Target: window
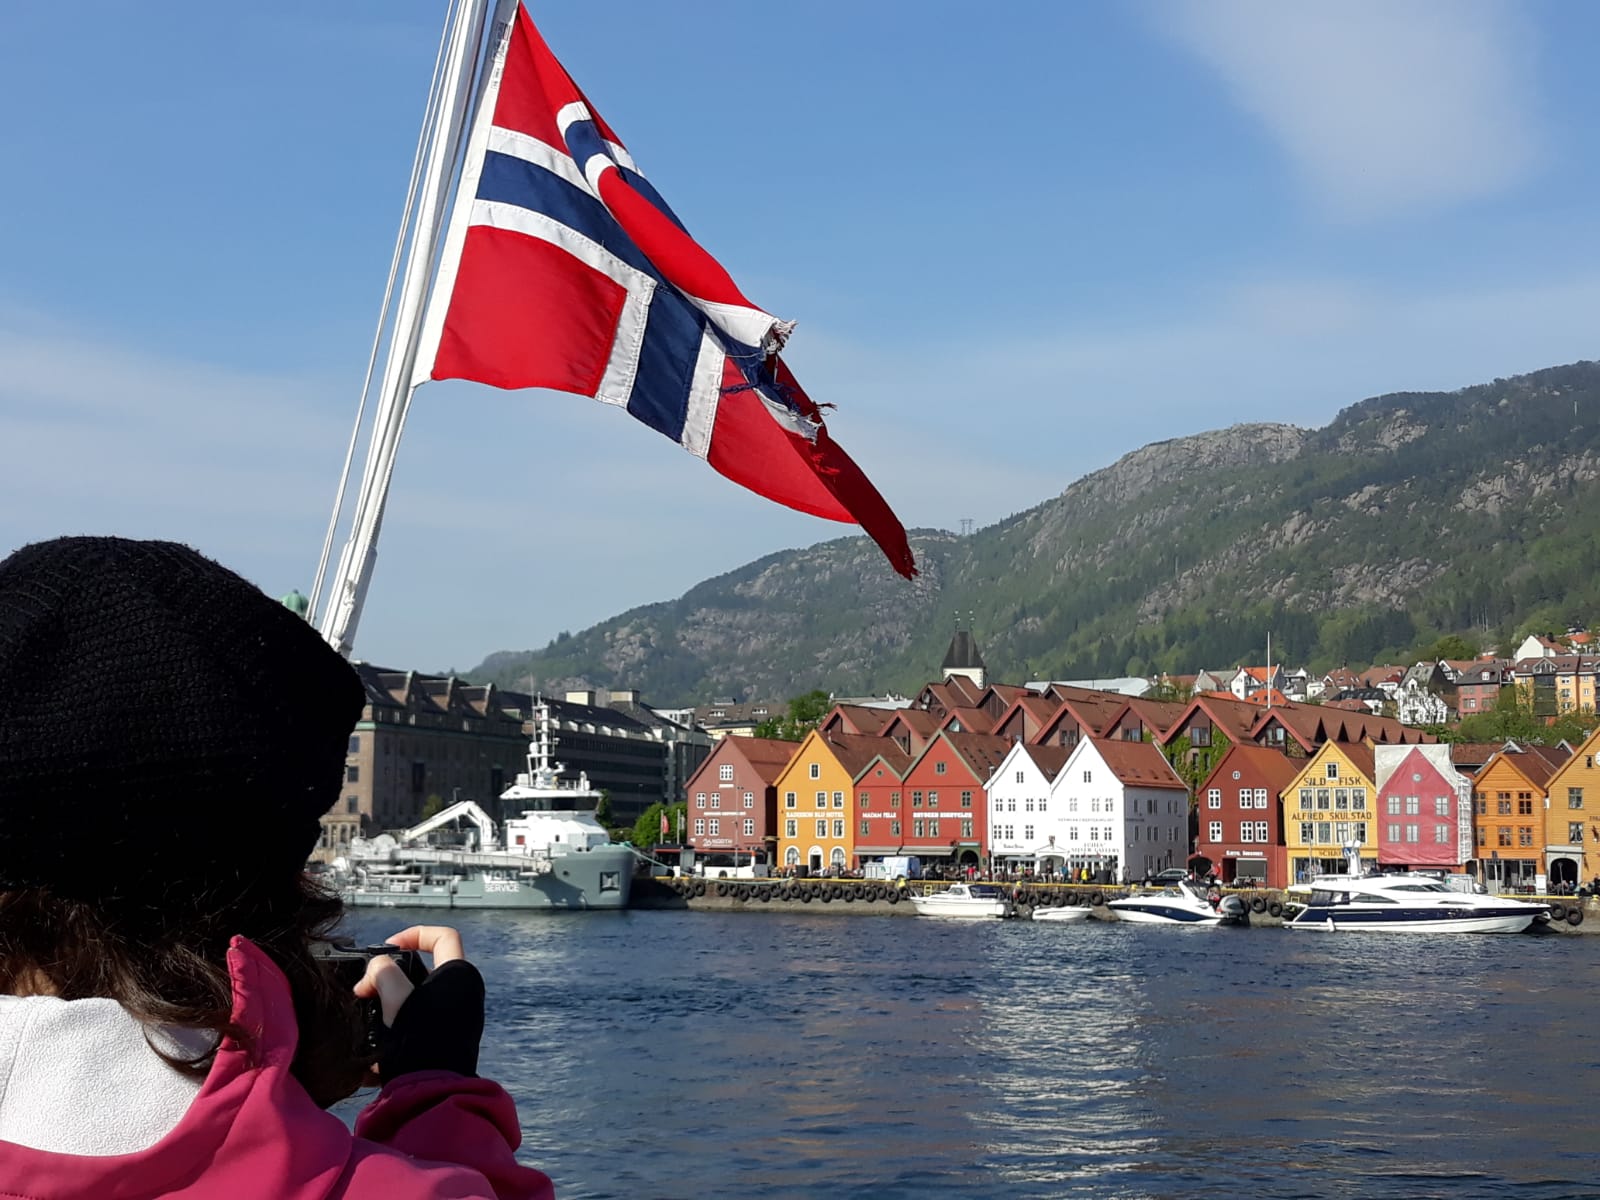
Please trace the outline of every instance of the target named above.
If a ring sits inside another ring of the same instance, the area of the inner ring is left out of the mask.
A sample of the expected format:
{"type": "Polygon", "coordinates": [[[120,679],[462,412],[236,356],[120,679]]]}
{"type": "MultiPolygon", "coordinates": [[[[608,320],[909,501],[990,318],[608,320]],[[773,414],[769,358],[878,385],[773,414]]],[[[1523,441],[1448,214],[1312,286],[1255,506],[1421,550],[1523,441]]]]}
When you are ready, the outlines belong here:
{"type": "Polygon", "coordinates": [[[697,818],[694,823],[694,831],[696,836],[701,836],[705,834],[705,818],[697,818]]]}
{"type": "Polygon", "coordinates": [[[1332,824],[1327,821],[1319,821],[1317,824],[1317,840],[1319,844],[1333,844],[1332,824]]]}
{"type": "Polygon", "coordinates": [[[845,835],[845,823],[844,819],[835,819],[833,822],[833,837],[842,839],[845,835]]]}
{"type": "Polygon", "coordinates": [[[1419,824],[1411,823],[1406,824],[1406,837],[1405,839],[1407,843],[1417,843],[1419,840],[1419,824]]]}
{"type": "Polygon", "coordinates": [[[897,808],[901,806],[901,792],[896,791],[890,793],[890,808],[897,808]]]}
{"type": "Polygon", "coordinates": [[[1499,799],[1497,802],[1497,815],[1506,816],[1511,815],[1511,801],[1508,799],[1499,799]]]}
{"type": "Polygon", "coordinates": [[[1348,788],[1336,788],[1334,791],[1334,807],[1336,811],[1349,811],[1350,807],[1350,796],[1348,788]]]}
{"type": "Polygon", "coordinates": [[[349,737],[347,749],[347,753],[354,754],[359,752],[360,748],[360,736],[354,734],[349,737]]]}
{"type": "Polygon", "coordinates": [[[358,764],[347,764],[346,769],[346,782],[359,782],[360,776],[358,764]]]}
{"type": "Polygon", "coordinates": [[[939,802],[938,793],[937,791],[930,791],[928,794],[928,807],[938,807],[939,802]]]}
{"type": "Polygon", "coordinates": [[[1518,826],[1518,845],[1524,847],[1531,847],[1533,844],[1533,834],[1532,827],[1528,826],[1518,826]]]}
{"type": "Polygon", "coordinates": [[[1339,766],[1337,762],[1330,761],[1325,764],[1325,778],[1329,780],[1337,780],[1339,777],[1339,766]]]}
{"type": "Polygon", "coordinates": [[[1419,802],[1419,797],[1415,796],[1407,796],[1405,799],[1405,811],[1406,815],[1419,815],[1420,811],[1419,802]]]}
{"type": "Polygon", "coordinates": [[[1252,803],[1253,793],[1252,789],[1241,788],[1238,792],[1238,804],[1241,809],[1251,807],[1252,803]]]}
{"type": "Polygon", "coordinates": [[[1386,798],[1386,810],[1388,815],[1400,815],[1400,810],[1401,799],[1399,796],[1391,795],[1386,798]]]}
{"type": "Polygon", "coordinates": [[[1449,844],[1452,840],[1450,835],[1452,831],[1449,826],[1443,825],[1435,825],[1434,830],[1434,841],[1438,844],[1449,844]]]}
{"type": "Polygon", "coordinates": [[[792,808],[796,807],[797,801],[797,797],[795,791],[786,791],[785,796],[785,807],[792,808]]]}
{"type": "Polygon", "coordinates": [[[719,767],[719,781],[725,783],[733,782],[734,776],[734,770],[732,764],[721,764],[719,767]]]}
{"type": "Polygon", "coordinates": [[[1475,842],[1478,847],[1485,847],[1487,844],[1487,830],[1480,826],[1475,829],[1475,842]]]}
{"type": "Polygon", "coordinates": [[[825,838],[827,835],[827,822],[824,818],[815,821],[816,836],[819,838],[825,838]]]}
{"type": "Polygon", "coordinates": [[[1024,840],[1031,842],[1034,838],[1034,831],[1035,827],[1032,825],[1024,825],[1024,840]]]}
{"type": "Polygon", "coordinates": [[[1048,810],[1047,809],[1048,797],[1041,797],[1038,801],[1038,811],[1042,813],[1048,810]]]}
{"type": "Polygon", "coordinates": [[[942,775],[947,772],[947,763],[943,761],[940,761],[935,763],[935,774],[942,775]]]}
{"type": "Polygon", "coordinates": [[[809,764],[809,777],[814,780],[820,778],[820,764],[813,762],[809,764]]]}
{"type": "Polygon", "coordinates": [[[912,791],[912,807],[923,807],[924,801],[924,796],[922,791],[912,791]]]}
{"type": "Polygon", "coordinates": [[[925,836],[924,830],[925,828],[924,822],[920,817],[913,820],[913,837],[917,838],[921,838],[925,836]]]}
{"type": "Polygon", "coordinates": [[[1436,817],[1450,817],[1450,798],[1446,796],[1438,796],[1434,798],[1434,812],[1436,817]]]}
{"type": "Polygon", "coordinates": [[[1474,793],[1474,810],[1476,815],[1487,815],[1487,799],[1480,793],[1474,793]]]}
{"type": "Polygon", "coordinates": [[[1497,828],[1497,842],[1500,847],[1510,847],[1512,844],[1512,832],[1510,828],[1502,826],[1497,828]]]}
{"type": "Polygon", "coordinates": [[[1091,798],[1091,812],[1098,813],[1100,810],[1100,802],[1098,798],[1091,798]]]}
{"type": "Polygon", "coordinates": [[[1240,822],[1239,840],[1242,842],[1253,842],[1254,823],[1249,821],[1240,822]]]}
{"type": "Polygon", "coordinates": [[[1209,809],[1220,809],[1222,805],[1220,788],[1212,788],[1207,790],[1207,805],[1209,809]]]}
{"type": "Polygon", "coordinates": [[[1582,787],[1568,787],[1568,805],[1569,809],[1583,809],[1583,791],[1582,787]]]}
{"type": "MultiPolygon", "coordinates": [[[[971,790],[963,790],[960,795],[960,807],[968,809],[973,808],[973,794],[971,790]]],[[[1043,811],[1043,801],[1040,802],[1040,811],[1043,811]]]]}
{"type": "Polygon", "coordinates": [[[710,835],[716,836],[720,835],[720,819],[713,818],[709,822],[708,831],[710,835]]]}
{"type": "Polygon", "coordinates": [[[1308,809],[1314,806],[1314,791],[1312,788],[1302,787],[1299,794],[1300,800],[1300,805],[1302,809],[1308,809]]]}
{"type": "Polygon", "coordinates": [[[817,791],[815,794],[815,807],[824,809],[827,805],[827,793],[824,791],[817,791]]]}
{"type": "Polygon", "coordinates": [[[1078,827],[1069,827],[1069,841],[1077,841],[1079,838],[1079,832],[1078,827]]]}
{"type": "Polygon", "coordinates": [[[1517,813],[1520,815],[1531,815],[1533,811],[1533,803],[1531,799],[1518,799],[1517,804],[1517,813]]]}
{"type": "Polygon", "coordinates": [[[785,820],[785,836],[790,839],[797,837],[797,821],[791,818],[785,820]]]}
{"type": "Polygon", "coordinates": [[[865,820],[860,820],[858,830],[859,834],[864,836],[870,833],[869,822],[865,820]]]}
{"type": "Polygon", "coordinates": [[[789,847],[785,853],[785,859],[786,865],[792,867],[797,865],[799,860],[799,852],[797,847],[789,847]]]}
{"type": "Polygon", "coordinates": [[[745,818],[743,821],[743,834],[747,837],[754,836],[755,832],[755,821],[751,818],[745,818]]]}
{"type": "Polygon", "coordinates": [[[897,820],[891,822],[891,836],[897,837],[901,836],[901,822],[897,820]]]}
{"type": "Polygon", "coordinates": [[[1311,822],[1302,822],[1300,826],[1300,839],[1303,844],[1308,845],[1314,844],[1314,824],[1311,822]]]}
{"type": "Polygon", "coordinates": [[[696,793],[696,809],[704,809],[706,806],[706,795],[704,792],[696,793]]]}
{"type": "Polygon", "coordinates": [[[345,797],[347,814],[355,814],[359,812],[359,795],[350,795],[345,797]]]}
{"type": "Polygon", "coordinates": [[[1092,841],[1098,841],[1099,830],[1098,827],[1090,827],[1089,834],[1089,839],[1092,841]]]}
{"type": "Polygon", "coordinates": [[[1189,732],[1191,745],[1195,747],[1209,747],[1211,743],[1211,730],[1209,726],[1191,726],[1189,732]]]}
{"type": "Polygon", "coordinates": [[[1014,812],[1017,810],[1016,806],[1017,804],[1016,799],[1013,797],[1008,799],[1007,804],[1007,812],[1014,812]]]}
{"type": "Polygon", "coordinates": [[[1208,840],[1212,842],[1220,842],[1222,839],[1222,833],[1223,825],[1221,821],[1211,821],[1208,825],[1208,840]]]}
{"type": "Polygon", "coordinates": [[[1584,826],[1582,821],[1568,823],[1568,840],[1569,844],[1582,844],[1584,833],[1584,826]]]}
{"type": "Polygon", "coordinates": [[[1019,783],[1019,784],[1024,782],[1024,771],[1020,770],[1015,772],[1015,782],[1019,783]]]}
{"type": "Polygon", "coordinates": [[[1092,782],[1092,770],[1083,770],[1083,782],[1088,783],[1092,782]]]}
{"type": "Polygon", "coordinates": [[[1255,808],[1265,810],[1268,806],[1268,790],[1264,788],[1259,788],[1254,790],[1254,794],[1255,808]]]}
{"type": "Polygon", "coordinates": [[[1400,841],[1401,833],[1401,826],[1397,823],[1390,823],[1386,825],[1386,840],[1392,843],[1400,841]]]}
{"type": "Polygon", "coordinates": [[[1268,840],[1268,822],[1264,821],[1259,821],[1255,823],[1256,836],[1255,841],[1264,845],[1268,840]]]}
{"type": "Polygon", "coordinates": [[[744,791],[742,799],[744,808],[749,809],[753,808],[754,797],[751,791],[744,791]]]}
{"type": "Polygon", "coordinates": [[[833,807],[836,809],[841,809],[845,807],[845,796],[843,791],[834,791],[832,795],[833,801],[833,807]]]}

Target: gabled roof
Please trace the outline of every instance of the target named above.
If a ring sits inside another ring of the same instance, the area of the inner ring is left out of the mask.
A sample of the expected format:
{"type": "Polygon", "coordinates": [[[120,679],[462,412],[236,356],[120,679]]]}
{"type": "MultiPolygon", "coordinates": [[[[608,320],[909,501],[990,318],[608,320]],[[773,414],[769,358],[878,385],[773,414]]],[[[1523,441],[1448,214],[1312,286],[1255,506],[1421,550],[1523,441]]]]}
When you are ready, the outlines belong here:
{"type": "Polygon", "coordinates": [[[1185,707],[1179,719],[1170,726],[1162,740],[1164,744],[1181,735],[1190,726],[1194,713],[1202,712],[1235,743],[1249,739],[1256,724],[1263,714],[1260,709],[1227,693],[1201,693],[1193,698],[1185,707]]]}
{"type": "Polygon", "coordinates": [[[904,757],[897,744],[890,739],[881,737],[846,734],[818,735],[819,739],[823,742],[839,764],[854,781],[870,762],[881,755],[895,754],[904,757]]]}
{"type": "Polygon", "coordinates": [[[1212,786],[1212,781],[1245,764],[1261,778],[1265,780],[1273,792],[1282,792],[1305,767],[1304,760],[1292,759],[1277,749],[1245,743],[1231,747],[1200,785],[1201,792],[1212,786]]]}
{"type": "Polygon", "coordinates": [[[1535,787],[1544,790],[1555,773],[1570,757],[1565,747],[1524,746],[1508,741],[1506,745],[1488,760],[1478,772],[1480,776],[1497,763],[1504,762],[1535,787]]]}
{"type": "MultiPolygon", "coordinates": [[[[981,786],[988,780],[1012,748],[1013,743],[1007,739],[984,733],[941,731],[935,736],[947,741],[966,765],[974,778],[981,786]]],[[[918,757],[918,761],[932,750],[933,742],[918,757]]]]}
{"type": "Polygon", "coordinates": [[[990,733],[996,721],[985,709],[977,707],[959,707],[951,710],[940,724],[941,729],[950,729],[958,726],[960,730],[969,732],[990,733]]]}
{"type": "Polygon", "coordinates": [[[1154,744],[1096,737],[1089,739],[1110,770],[1125,785],[1174,789],[1188,792],[1186,786],[1154,744]]]}
{"type": "Polygon", "coordinates": [[[1450,752],[1451,760],[1459,768],[1478,768],[1488,761],[1493,755],[1505,747],[1505,743],[1458,743],[1450,743],[1450,752]]]}
{"type": "Polygon", "coordinates": [[[863,735],[878,735],[889,722],[898,710],[837,703],[820,724],[822,728],[863,735]]]}
{"type": "Polygon", "coordinates": [[[1330,742],[1325,744],[1336,750],[1368,780],[1375,782],[1376,777],[1375,758],[1373,747],[1364,742],[1330,742]]]}
{"type": "Polygon", "coordinates": [[[1263,708],[1269,705],[1276,707],[1284,705],[1290,702],[1287,696],[1277,688],[1267,687],[1260,687],[1246,698],[1246,702],[1263,708]]]}
{"type": "Polygon", "coordinates": [[[764,782],[773,785],[800,748],[800,744],[782,740],[730,735],[722,740],[713,754],[724,748],[739,755],[764,782]]]}
{"type": "Polygon", "coordinates": [[[1041,696],[1030,693],[1017,699],[997,720],[993,728],[998,729],[1011,720],[1016,713],[1021,712],[1037,726],[1042,728],[1055,713],[1060,706],[1059,700],[1046,696],[1041,696]]]}
{"type": "MultiPolygon", "coordinates": [[[[1188,711],[1189,703],[1182,701],[1158,701],[1135,697],[1129,699],[1124,706],[1124,711],[1132,710],[1144,725],[1155,732],[1159,739],[1188,711]]],[[[1112,722],[1113,726],[1123,718],[1120,711],[1112,722]]]]}
{"type": "Polygon", "coordinates": [[[1052,685],[1050,691],[1060,701],[1060,705],[1035,736],[1035,741],[1045,741],[1069,714],[1091,736],[1100,736],[1109,730],[1126,707],[1128,698],[1120,695],[1061,685],[1052,685]]]}
{"type": "Polygon", "coordinates": [[[914,760],[912,755],[906,752],[891,739],[878,738],[879,743],[884,743],[876,754],[861,766],[852,776],[852,781],[858,783],[870,772],[875,764],[881,762],[898,779],[903,779],[911,764],[914,760]]]}
{"type": "Polygon", "coordinates": [[[1020,748],[1021,752],[1027,755],[1039,769],[1047,780],[1054,780],[1075,749],[1071,747],[1023,744],[1020,748]]]}

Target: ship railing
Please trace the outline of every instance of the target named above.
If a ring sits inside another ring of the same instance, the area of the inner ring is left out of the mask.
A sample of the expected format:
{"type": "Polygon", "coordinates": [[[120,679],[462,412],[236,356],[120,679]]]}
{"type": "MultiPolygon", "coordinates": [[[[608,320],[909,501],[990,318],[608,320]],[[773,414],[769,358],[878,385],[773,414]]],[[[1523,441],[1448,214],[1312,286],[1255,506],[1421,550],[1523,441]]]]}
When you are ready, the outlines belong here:
{"type": "Polygon", "coordinates": [[[409,863],[445,864],[454,866],[512,869],[523,875],[546,875],[553,869],[549,857],[541,856],[442,849],[418,849],[406,848],[394,852],[395,859],[409,863]]]}

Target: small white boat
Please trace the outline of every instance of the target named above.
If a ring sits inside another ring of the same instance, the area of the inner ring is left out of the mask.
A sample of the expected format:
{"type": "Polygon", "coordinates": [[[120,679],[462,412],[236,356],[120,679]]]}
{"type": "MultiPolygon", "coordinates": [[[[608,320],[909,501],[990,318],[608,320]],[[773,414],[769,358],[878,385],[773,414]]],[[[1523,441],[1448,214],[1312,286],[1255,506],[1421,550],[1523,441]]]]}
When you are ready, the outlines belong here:
{"type": "Polygon", "coordinates": [[[1085,922],[1090,918],[1091,910],[1087,907],[1043,907],[1035,908],[1032,914],[1033,921],[1068,924],[1085,922]]]}
{"type": "Polygon", "coordinates": [[[992,884],[976,884],[956,883],[942,890],[911,897],[917,915],[963,918],[1002,918],[1008,916],[1012,906],[1003,888],[992,884]]]}
{"type": "Polygon", "coordinates": [[[1311,881],[1301,909],[1286,924],[1293,929],[1396,932],[1515,933],[1527,930],[1535,921],[1549,918],[1546,905],[1453,889],[1436,878],[1422,874],[1398,873],[1366,876],[1322,875],[1311,881]]]}
{"type": "Polygon", "coordinates": [[[1201,925],[1242,924],[1247,922],[1247,911],[1237,897],[1218,898],[1215,902],[1188,881],[1180,881],[1159,891],[1138,892],[1108,901],[1106,907],[1115,913],[1118,920],[1139,923],[1201,925]]]}

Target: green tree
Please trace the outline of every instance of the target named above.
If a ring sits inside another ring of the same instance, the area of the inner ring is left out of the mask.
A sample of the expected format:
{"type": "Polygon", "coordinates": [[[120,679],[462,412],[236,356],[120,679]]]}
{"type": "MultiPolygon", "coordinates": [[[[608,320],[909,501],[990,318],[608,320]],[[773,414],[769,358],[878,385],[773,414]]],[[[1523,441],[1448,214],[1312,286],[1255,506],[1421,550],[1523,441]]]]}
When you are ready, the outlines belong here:
{"type": "Polygon", "coordinates": [[[420,813],[421,819],[425,820],[438,814],[445,806],[442,796],[436,793],[431,793],[427,797],[420,813]]]}
{"type": "Polygon", "coordinates": [[[1507,688],[1502,693],[1492,711],[1463,718],[1460,727],[1462,739],[1473,742],[1493,742],[1511,739],[1544,743],[1547,739],[1555,741],[1560,739],[1549,738],[1551,728],[1533,714],[1531,703],[1522,699],[1515,688],[1507,688]]]}
{"type": "Polygon", "coordinates": [[[1149,689],[1144,693],[1142,698],[1154,701],[1167,702],[1187,702],[1191,697],[1189,689],[1167,677],[1162,677],[1153,680],[1149,689]]]}
{"type": "Polygon", "coordinates": [[[677,836],[679,829],[687,825],[686,804],[666,805],[656,803],[647,808],[635,823],[627,838],[634,846],[647,847],[677,836]],[[668,832],[663,839],[661,828],[663,815],[666,815],[668,832]]]}
{"type": "Polygon", "coordinates": [[[1443,659],[1454,660],[1469,660],[1475,658],[1479,651],[1478,643],[1458,634],[1448,634],[1439,638],[1421,654],[1421,660],[1436,662],[1443,659]]]}
{"type": "Polygon", "coordinates": [[[832,706],[831,695],[819,688],[790,699],[783,715],[763,721],[756,728],[753,736],[795,742],[803,741],[807,733],[816,728],[832,706]]]}
{"type": "Polygon", "coordinates": [[[613,838],[628,837],[629,829],[617,826],[609,790],[601,789],[601,798],[595,809],[595,816],[597,821],[612,834],[613,838]]]}

